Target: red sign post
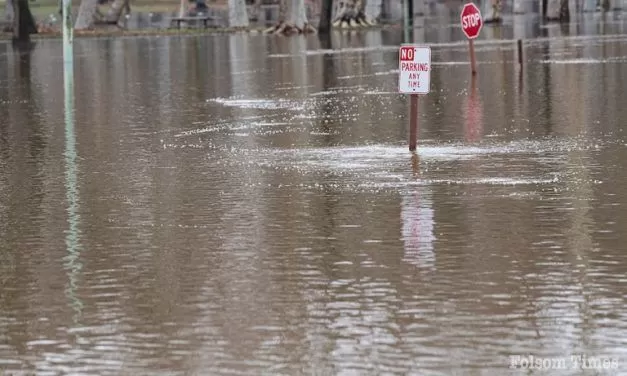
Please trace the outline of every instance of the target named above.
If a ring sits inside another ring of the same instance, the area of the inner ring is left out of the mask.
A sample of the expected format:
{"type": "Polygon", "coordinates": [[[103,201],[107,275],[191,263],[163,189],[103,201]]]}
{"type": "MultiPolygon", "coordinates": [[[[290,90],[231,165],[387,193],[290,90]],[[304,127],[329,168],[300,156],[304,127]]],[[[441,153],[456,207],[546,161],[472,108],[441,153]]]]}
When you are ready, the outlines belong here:
{"type": "Polygon", "coordinates": [[[410,119],[409,142],[409,151],[416,151],[418,118],[418,94],[428,94],[430,90],[431,52],[430,47],[417,45],[403,44],[399,50],[399,93],[410,94],[410,119]]]}
{"type": "Polygon", "coordinates": [[[469,41],[469,50],[471,65],[471,71],[474,76],[476,73],[476,66],[473,40],[478,36],[483,25],[483,22],[479,8],[473,3],[466,3],[463,7],[460,18],[461,18],[461,25],[464,33],[469,41]]]}

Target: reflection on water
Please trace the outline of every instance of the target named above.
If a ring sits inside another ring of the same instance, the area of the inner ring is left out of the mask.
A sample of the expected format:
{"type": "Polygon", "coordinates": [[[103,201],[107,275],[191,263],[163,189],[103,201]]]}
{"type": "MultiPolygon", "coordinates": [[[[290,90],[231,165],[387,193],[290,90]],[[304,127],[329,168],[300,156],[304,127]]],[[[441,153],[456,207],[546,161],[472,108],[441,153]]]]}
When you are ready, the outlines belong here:
{"type": "Polygon", "coordinates": [[[77,320],[83,306],[80,300],[76,295],[79,274],[82,267],[80,259],[79,237],[80,233],[79,226],[80,219],[79,208],[77,182],[77,164],[76,141],[74,125],[74,81],[73,64],[66,66],[63,72],[64,78],[64,88],[65,144],[65,179],[66,197],[68,205],[67,211],[69,228],[66,237],[67,255],[64,259],[69,281],[65,290],[71,305],[75,312],[75,320],[77,320]]]}
{"type": "MultiPolygon", "coordinates": [[[[402,231],[402,236],[405,251],[403,261],[408,262],[417,266],[427,268],[434,268],[435,255],[434,250],[434,242],[436,239],[434,232],[434,211],[432,205],[432,193],[429,186],[418,186],[412,192],[403,196],[401,209],[402,231]]],[[[412,169],[415,176],[420,173],[419,159],[417,155],[413,153],[412,158],[412,169]]]]}
{"type": "MultiPolygon", "coordinates": [[[[626,179],[627,139],[621,119],[627,118],[621,61],[627,57],[627,38],[608,35],[623,26],[608,22],[601,37],[561,36],[562,29],[547,29],[547,38],[527,42],[521,83],[514,42],[477,43],[478,77],[470,81],[458,29],[428,26],[417,36],[433,42],[432,92],[421,99],[418,153],[407,153],[407,99],[397,94],[395,46],[403,39],[401,30],[338,34],[322,42],[315,36],[273,39],[262,35],[76,40],[75,78],[60,79],[62,56],[58,41],[42,40],[25,56],[5,48],[0,63],[0,322],[0,370],[10,373],[169,374],[503,374],[509,372],[509,355],[566,356],[581,354],[619,358],[620,373],[626,370],[625,258],[626,194],[620,182],[626,179]]],[[[507,38],[513,28],[507,23],[492,35],[507,38]]],[[[524,24],[515,31],[527,36],[524,24]]],[[[577,369],[557,374],[579,374],[577,369]]]]}
{"type": "Polygon", "coordinates": [[[482,138],[483,124],[483,105],[477,87],[477,79],[475,75],[471,79],[471,83],[468,96],[466,96],[462,110],[465,114],[464,123],[464,135],[465,141],[469,143],[478,141],[482,138]]]}

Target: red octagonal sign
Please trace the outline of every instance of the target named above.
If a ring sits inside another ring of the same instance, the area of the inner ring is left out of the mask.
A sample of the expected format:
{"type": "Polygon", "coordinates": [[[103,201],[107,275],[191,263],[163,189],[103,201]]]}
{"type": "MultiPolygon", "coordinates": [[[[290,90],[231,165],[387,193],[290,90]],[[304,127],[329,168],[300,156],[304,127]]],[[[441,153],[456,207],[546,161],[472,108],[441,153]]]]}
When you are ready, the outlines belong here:
{"type": "Polygon", "coordinates": [[[461,23],[463,31],[468,39],[472,39],[476,38],[479,34],[483,24],[483,22],[479,8],[473,3],[466,3],[463,8],[461,14],[461,23]]]}

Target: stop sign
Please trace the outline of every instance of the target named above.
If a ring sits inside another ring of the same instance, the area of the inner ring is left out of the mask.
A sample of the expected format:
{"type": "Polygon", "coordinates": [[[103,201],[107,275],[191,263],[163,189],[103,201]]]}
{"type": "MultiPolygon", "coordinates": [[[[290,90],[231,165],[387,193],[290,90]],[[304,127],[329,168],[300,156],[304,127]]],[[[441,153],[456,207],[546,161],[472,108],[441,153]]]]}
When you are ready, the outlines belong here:
{"type": "Polygon", "coordinates": [[[468,39],[473,39],[477,37],[482,27],[483,23],[480,11],[478,7],[473,3],[466,3],[463,8],[461,14],[461,23],[464,34],[466,35],[468,39]]]}

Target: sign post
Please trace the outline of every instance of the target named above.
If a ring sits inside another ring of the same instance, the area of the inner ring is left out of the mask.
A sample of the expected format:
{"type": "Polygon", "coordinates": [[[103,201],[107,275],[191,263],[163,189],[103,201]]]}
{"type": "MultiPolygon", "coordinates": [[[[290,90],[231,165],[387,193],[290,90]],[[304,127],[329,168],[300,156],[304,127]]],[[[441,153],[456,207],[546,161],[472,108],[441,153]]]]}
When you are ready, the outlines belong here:
{"type": "Polygon", "coordinates": [[[469,43],[469,51],[472,75],[476,75],[476,64],[473,40],[478,36],[483,25],[483,22],[480,10],[473,2],[464,4],[461,14],[461,25],[464,33],[468,39],[469,43]]]}
{"type": "Polygon", "coordinates": [[[65,69],[73,69],[73,27],[72,14],[71,12],[72,8],[72,4],[71,0],[63,0],[62,7],[62,18],[63,16],[62,24],[63,32],[62,30],[63,42],[63,54],[64,58],[63,60],[65,64],[70,64],[69,68],[66,65],[65,69]]]}
{"type": "Polygon", "coordinates": [[[410,110],[409,151],[416,151],[418,115],[418,95],[428,94],[430,90],[431,52],[430,47],[410,44],[404,44],[400,46],[399,55],[399,93],[410,94],[410,110]]]}

